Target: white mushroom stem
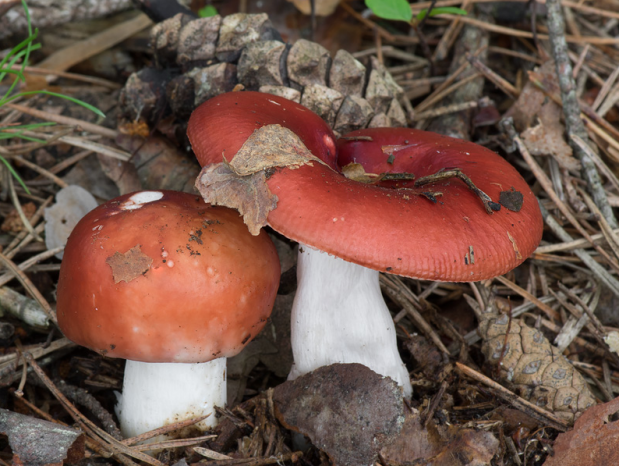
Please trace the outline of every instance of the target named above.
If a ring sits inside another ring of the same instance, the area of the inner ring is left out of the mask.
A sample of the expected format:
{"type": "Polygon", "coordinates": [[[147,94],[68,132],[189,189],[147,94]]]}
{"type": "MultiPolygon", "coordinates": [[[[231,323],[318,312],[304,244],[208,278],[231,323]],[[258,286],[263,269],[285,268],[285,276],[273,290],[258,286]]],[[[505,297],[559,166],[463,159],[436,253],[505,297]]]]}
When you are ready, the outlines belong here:
{"type": "Polygon", "coordinates": [[[318,250],[300,244],[297,267],[297,290],[292,310],[291,323],[291,339],[294,362],[288,379],[294,379],[319,367],[336,363],[361,363],[379,374],[390,377],[402,387],[405,396],[409,397],[412,392],[409,374],[398,353],[394,322],[381,294],[378,272],[343,260],[318,250]]]}
{"type": "Polygon", "coordinates": [[[118,394],[118,403],[116,407],[116,413],[119,419],[122,433],[126,438],[133,437],[154,429],[173,423],[209,414],[208,418],[195,425],[203,431],[216,425],[215,406],[225,407],[226,401],[226,358],[219,358],[209,362],[192,364],[184,363],[147,363],[128,360],[126,364],[122,395],[118,394]]]}

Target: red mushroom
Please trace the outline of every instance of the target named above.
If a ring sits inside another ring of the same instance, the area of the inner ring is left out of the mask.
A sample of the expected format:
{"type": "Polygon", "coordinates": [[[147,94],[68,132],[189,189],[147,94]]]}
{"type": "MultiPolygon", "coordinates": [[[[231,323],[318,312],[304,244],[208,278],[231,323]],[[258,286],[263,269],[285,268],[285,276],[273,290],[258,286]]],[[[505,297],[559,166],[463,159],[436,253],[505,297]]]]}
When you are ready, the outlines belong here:
{"type": "MultiPolygon", "coordinates": [[[[277,207],[268,213],[267,222],[273,229],[301,243],[298,267],[298,289],[292,316],[292,340],[295,363],[291,376],[303,374],[321,365],[339,362],[359,362],[382,374],[390,376],[410,392],[409,377],[398,355],[393,324],[380,293],[376,270],[415,278],[449,281],[476,281],[503,274],[520,264],[538,245],[542,231],[542,220],[535,197],[525,182],[512,166],[492,151],[472,143],[404,128],[404,133],[363,130],[348,135],[338,143],[343,157],[360,158],[368,173],[375,169],[359,154],[366,151],[380,158],[385,166],[398,159],[398,168],[421,177],[457,167],[499,206],[500,192],[522,194],[522,208],[517,212],[504,208],[492,214],[487,213],[487,206],[459,179],[445,179],[428,186],[385,187],[356,182],[320,163],[302,165],[294,169],[272,168],[265,182],[270,191],[277,196],[277,207]],[[442,192],[442,197],[434,196],[423,195],[425,191],[442,192]]],[[[188,126],[188,135],[199,160],[213,164],[221,161],[221,155],[212,148],[218,133],[224,129],[235,137],[226,139],[238,149],[253,132],[238,113],[229,118],[227,109],[240,104],[245,97],[242,93],[221,95],[203,104],[193,113],[188,126]]],[[[206,167],[196,184],[207,197],[214,187],[205,185],[206,167]]],[[[307,119],[299,135],[302,140],[315,131],[312,120],[307,119]]],[[[245,115],[253,121],[265,121],[260,114],[245,115]]],[[[313,154],[321,158],[321,153],[310,147],[313,154]]],[[[235,155],[228,151],[227,161],[235,155]]]]}
{"type": "Polygon", "coordinates": [[[197,196],[169,191],[146,191],[122,196],[95,208],[77,224],[68,241],[60,271],[57,306],[59,326],[68,338],[105,356],[127,359],[122,395],[117,410],[124,436],[134,436],[168,423],[212,413],[201,427],[216,425],[213,406],[224,406],[226,401],[226,358],[235,355],[260,331],[271,311],[279,282],[280,267],[275,248],[265,233],[256,237],[249,234],[235,210],[207,205],[197,196]]]}

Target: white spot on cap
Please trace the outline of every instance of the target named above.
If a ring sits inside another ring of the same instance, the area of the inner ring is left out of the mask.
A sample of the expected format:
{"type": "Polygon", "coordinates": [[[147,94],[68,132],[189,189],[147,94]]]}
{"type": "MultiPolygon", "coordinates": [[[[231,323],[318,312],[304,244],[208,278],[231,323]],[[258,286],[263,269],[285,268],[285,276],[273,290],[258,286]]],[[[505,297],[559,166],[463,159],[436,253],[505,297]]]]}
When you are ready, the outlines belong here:
{"type": "Polygon", "coordinates": [[[333,222],[337,222],[339,220],[337,218],[333,218],[333,222]]]}
{"type": "Polygon", "coordinates": [[[92,231],[101,231],[103,227],[103,225],[98,225],[94,227],[93,226],[92,231]]]}
{"type": "Polygon", "coordinates": [[[166,263],[168,267],[172,268],[174,266],[174,262],[172,260],[168,260],[166,263]]]}
{"type": "Polygon", "coordinates": [[[268,101],[276,105],[281,106],[279,103],[269,99],[268,101]]]}
{"type": "Polygon", "coordinates": [[[159,191],[143,191],[133,195],[119,207],[123,210],[133,210],[141,208],[145,204],[159,200],[163,198],[163,193],[159,191]]]}

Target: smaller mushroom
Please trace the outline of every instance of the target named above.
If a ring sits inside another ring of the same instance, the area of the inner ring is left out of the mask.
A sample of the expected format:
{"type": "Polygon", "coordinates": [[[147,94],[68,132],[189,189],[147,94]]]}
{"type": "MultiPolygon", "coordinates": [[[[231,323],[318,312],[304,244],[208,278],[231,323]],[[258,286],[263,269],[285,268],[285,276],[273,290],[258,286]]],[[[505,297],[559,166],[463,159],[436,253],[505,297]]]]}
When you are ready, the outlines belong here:
{"type": "Polygon", "coordinates": [[[105,356],[127,359],[123,389],[117,409],[123,435],[130,437],[172,423],[209,414],[209,418],[199,424],[200,429],[216,425],[214,407],[226,404],[226,357],[234,356],[262,329],[273,307],[280,276],[280,266],[275,248],[265,232],[253,237],[234,210],[206,205],[198,196],[170,191],[146,191],[121,196],[98,207],[82,218],[69,237],[60,271],[57,306],[59,326],[68,338],[105,356]]]}

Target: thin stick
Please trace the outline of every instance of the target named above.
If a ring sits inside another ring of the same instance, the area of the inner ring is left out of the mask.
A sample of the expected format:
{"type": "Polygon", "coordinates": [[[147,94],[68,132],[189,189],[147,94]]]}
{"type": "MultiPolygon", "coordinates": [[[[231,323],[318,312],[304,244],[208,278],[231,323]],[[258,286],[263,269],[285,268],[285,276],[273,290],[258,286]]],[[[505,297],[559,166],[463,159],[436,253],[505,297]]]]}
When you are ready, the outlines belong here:
{"type": "Polygon", "coordinates": [[[548,424],[557,430],[564,431],[568,430],[569,426],[564,420],[558,418],[551,413],[527,401],[513,393],[496,382],[463,364],[455,362],[457,369],[467,376],[493,389],[498,396],[518,409],[533,417],[544,424],[548,424]]]}
{"type": "Polygon", "coordinates": [[[62,188],[68,187],[68,183],[38,165],[27,160],[18,155],[10,156],[10,158],[22,164],[43,176],[51,180],[56,184],[62,188]]]}
{"type": "Polygon", "coordinates": [[[571,138],[592,160],[597,167],[605,176],[615,187],[617,189],[619,189],[619,182],[618,178],[608,165],[604,163],[602,159],[590,148],[586,142],[577,135],[573,134],[571,138]]]}
{"type": "Polygon", "coordinates": [[[511,98],[515,99],[519,96],[520,92],[510,83],[496,73],[478,59],[470,54],[467,54],[466,57],[470,64],[479,71],[490,81],[511,98]]]}
{"type": "MultiPolygon", "coordinates": [[[[30,66],[23,67],[24,72],[36,75],[55,76],[98,85],[112,89],[119,89],[122,87],[120,84],[104,79],[96,77],[84,75],[68,72],[58,71],[36,67],[30,66]]],[[[22,65],[14,65],[10,68],[17,71],[22,70],[22,65]]]]}
{"type": "MultiPolygon", "coordinates": [[[[540,246],[533,252],[536,254],[547,254],[555,252],[566,251],[570,251],[576,249],[586,248],[591,246],[590,242],[584,239],[575,240],[552,244],[548,245],[540,246]]],[[[592,235],[592,239],[598,243],[600,243],[600,241],[605,239],[603,233],[592,235]]],[[[619,231],[618,229],[613,230],[614,235],[618,235],[619,231]]]]}
{"type": "MultiPolygon", "coordinates": [[[[62,394],[39,366],[29,353],[25,353],[24,356],[29,364],[42,382],[51,392],[80,426],[84,432],[89,434],[95,440],[101,438],[105,442],[104,446],[108,447],[113,450],[118,460],[120,456],[127,455],[155,466],[163,466],[165,465],[152,457],[141,452],[136,451],[131,448],[126,446],[117,440],[112,436],[98,427],[87,418],[79,412],[75,406],[62,394]]],[[[124,464],[136,464],[129,460],[124,464]]]]}
{"type": "MultiPolygon", "coordinates": [[[[580,117],[581,111],[576,93],[576,88],[572,73],[572,66],[569,58],[564,29],[564,22],[560,4],[560,0],[547,0],[547,22],[549,30],[549,38],[551,43],[562,100],[562,105],[568,136],[577,135],[587,143],[587,132],[580,117]]],[[[617,228],[618,222],[608,201],[596,167],[589,156],[571,139],[569,140],[575,155],[582,162],[582,171],[590,192],[595,202],[611,226],[617,228]]]]}
{"type": "MultiPolygon", "coordinates": [[[[611,276],[611,274],[599,264],[583,249],[576,249],[572,252],[597,276],[601,282],[617,296],[619,295],[619,291],[618,280],[611,276]]],[[[556,235],[565,242],[573,241],[573,238],[570,236],[547,210],[539,200],[539,206],[545,222],[553,232],[556,235]]]]}
{"type": "Polygon", "coordinates": [[[10,270],[31,295],[38,302],[42,309],[54,324],[58,325],[56,313],[54,310],[36,287],[24,273],[18,268],[14,262],[7,258],[4,254],[0,253],[0,262],[5,267],[10,270]]]}
{"type": "Polygon", "coordinates": [[[534,296],[518,285],[503,276],[498,276],[494,279],[508,287],[517,293],[525,299],[533,303],[540,309],[548,316],[552,319],[560,320],[560,316],[557,312],[534,296]]]}
{"type": "MultiPolygon", "coordinates": [[[[583,237],[587,239],[600,254],[617,270],[617,266],[607,252],[603,250],[600,246],[596,245],[589,234],[585,230],[555,192],[552,184],[546,174],[530,154],[525,145],[513,129],[509,134],[513,134],[512,138],[515,142],[522,156],[545,191],[558,208],[567,219],[579,232],[583,237]]],[[[511,123],[505,122],[506,125],[511,123]]]]}
{"type": "Polygon", "coordinates": [[[37,118],[58,123],[59,124],[78,127],[85,131],[89,132],[113,139],[117,137],[118,133],[117,131],[81,120],[44,111],[13,103],[7,103],[7,107],[12,108],[21,112],[37,118]]]}
{"type": "MultiPolygon", "coordinates": [[[[568,7],[575,10],[604,17],[618,19],[620,16],[616,11],[606,10],[586,5],[583,4],[583,1],[576,2],[568,0],[562,0],[562,6],[568,7]]],[[[431,2],[429,1],[413,3],[412,2],[411,7],[414,13],[426,8],[430,8],[431,2]]],[[[460,4],[462,0],[440,0],[435,3],[435,7],[448,6],[456,6],[460,4]]],[[[472,0],[472,3],[496,3],[498,0],[472,0]]],[[[546,0],[536,0],[537,3],[544,4],[546,0]]],[[[530,0],[511,0],[510,1],[527,2],[530,0]]]]}
{"type": "MultiPolygon", "coordinates": [[[[449,14],[437,15],[438,18],[453,19],[461,19],[462,22],[478,27],[481,29],[496,33],[503,34],[510,36],[534,39],[534,34],[533,33],[487,23],[486,22],[465,16],[460,16],[449,14]]],[[[578,37],[572,36],[566,36],[566,41],[572,43],[585,44],[589,43],[595,45],[614,45],[618,44],[618,39],[611,37],[585,36],[578,37]]],[[[545,34],[537,34],[538,39],[543,40],[549,40],[549,35],[545,34]]]]}

